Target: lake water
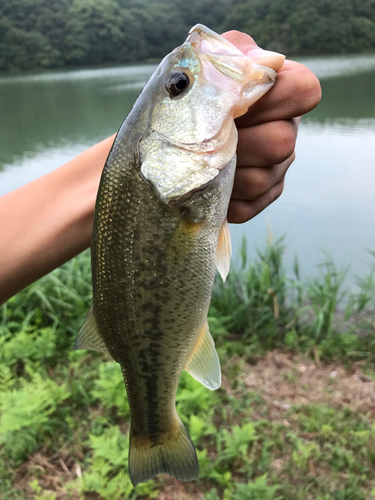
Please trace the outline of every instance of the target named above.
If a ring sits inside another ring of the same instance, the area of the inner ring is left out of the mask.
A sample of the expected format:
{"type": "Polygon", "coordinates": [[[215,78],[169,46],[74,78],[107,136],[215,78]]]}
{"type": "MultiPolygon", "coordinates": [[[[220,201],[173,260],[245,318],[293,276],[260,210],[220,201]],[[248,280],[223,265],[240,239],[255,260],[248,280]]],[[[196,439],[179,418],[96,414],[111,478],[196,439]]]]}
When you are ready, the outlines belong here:
{"type": "MultiPolygon", "coordinates": [[[[375,249],[375,54],[358,56],[326,57],[299,59],[321,79],[323,94],[322,103],[301,121],[297,147],[297,158],[287,174],[284,193],[277,201],[248,223],[230,227],[235,255],[243,236],[247,238],[251,252],[265,244],[268,226],[276,238],[285,234],[286,262],[290,265],[295,254],[298,254],[303,275],[315,273],[315,265],[324,259],[323,250],[330,252],[339,266],[351,265],[352,277],[356,274],[364,275],[373,260],[365,249],[375,249]]],[[[58,167],[88,147],[116,131],[127,114],[144,84],[156,66],[151,64],[115,68],[57,71],[40,74],[0,77],[0,196],[58,167]]]]}

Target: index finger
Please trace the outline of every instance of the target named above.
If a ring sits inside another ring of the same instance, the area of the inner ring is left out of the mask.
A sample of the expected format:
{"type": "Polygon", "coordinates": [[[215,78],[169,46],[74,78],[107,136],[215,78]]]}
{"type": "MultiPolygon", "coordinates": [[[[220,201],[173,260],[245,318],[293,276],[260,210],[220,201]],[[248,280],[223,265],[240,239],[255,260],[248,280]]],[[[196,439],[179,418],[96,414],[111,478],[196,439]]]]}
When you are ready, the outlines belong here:
{"type": "Polygon", "coordinates": [[[253,105],[247,113],[236,120],[236,125],[241,128],[273,121],[289,120],[307,113],[313,109],[319,102],[321,98],[321,91],[320,84],[316,76],[303,65],[293,61],[285,60],[283,65],[280,65],[280,55],[273,52],[265,51],[258,46],[252,37],[244,33],[233,30],[222,35],[235,45],[244,53],[249,55],[258,62],[272,68],[279,72],[276,84],[269,92],[253,105]]]}
{"type": "Polygon", "coordinates": [[[254,40],[251,36],[245,33],[236,30],[232,30],[222,34],[222,36],[228,40],[245,54],[253,48],[258,48],[258,46],[254,40]]]}
{"type": "Polygon", "coordinates": [[[248,112],[236,120],[237,127],[246,127],[268,122],[282,120],[288,120],[307,113],[316,107],[321,98],[321,90],[319,81],[315,75],[307,68],[301,64],[290,60],[286,60],[278,75],[276,83],[270,91],[252,106],[248,112]]]}
{"type": "Polygon", "coordinates": [[[265,50],[259,47],[251,36],[245,33],[234,30],[232,30],[221,35],[242,51],[245,55],[249,56],[259,64],[270,68],[277,72],[282,68],[285,59],[284,55],[276,52],[265,50]]]}

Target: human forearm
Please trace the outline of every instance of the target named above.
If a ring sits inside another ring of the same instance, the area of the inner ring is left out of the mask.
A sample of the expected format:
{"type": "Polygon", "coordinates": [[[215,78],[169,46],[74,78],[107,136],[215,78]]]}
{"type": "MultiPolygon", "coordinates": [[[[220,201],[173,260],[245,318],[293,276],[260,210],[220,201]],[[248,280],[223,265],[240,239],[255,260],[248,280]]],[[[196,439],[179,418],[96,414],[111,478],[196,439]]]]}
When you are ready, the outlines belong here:
{"type": "Polygon", "coordinates": [[[91,234],[94,206],[102,169],[114,139],[112,136],[89,149],[58,169],[0,198],[0,304],[26,286],[62,264],[89,246],[91,234]]]}
{"type": "MultiPolygon", "coordinates": [[[[95,202],[101,172],[114,138],[113,136],[91,148],[59,169],[11,193],[0,198],[0,304],[29,284],[65,262],[89,246],[95,202]]],[[[275,67],[275,60],[256,46],[255,41],[247,35],[233,31],[224,35],[245,53],[264,64],[270,64],[279,72],[277,84],[242,117],[237,120],[238,134],[237,169],[228,215],[229,222],[236,223],[244,222],[255,216],[275,200],[282,193],[285,173],[295,157],[294,153],[299,117],[317,106],[321,96],[320,86],[317,79],[307,68],[293,61],[285,61],[282,68],[275,67]]]]}

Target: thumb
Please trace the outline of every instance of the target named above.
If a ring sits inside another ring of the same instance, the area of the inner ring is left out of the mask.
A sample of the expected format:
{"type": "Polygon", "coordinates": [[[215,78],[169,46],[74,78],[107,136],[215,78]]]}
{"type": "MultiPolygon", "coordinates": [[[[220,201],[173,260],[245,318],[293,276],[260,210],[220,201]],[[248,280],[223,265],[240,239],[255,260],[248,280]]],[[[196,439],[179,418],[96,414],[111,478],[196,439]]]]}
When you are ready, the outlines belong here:
{"type": "Polygon", "coordinates": [[[285,56],[276,52],[264,50],[258,46],[252,37],[244,33],[235,30],[231,30],[221,35],[228,40],[246,55],[249,56],[259,64],[270,68],[278,72],[282,67],[285,59],[285,56]]]}

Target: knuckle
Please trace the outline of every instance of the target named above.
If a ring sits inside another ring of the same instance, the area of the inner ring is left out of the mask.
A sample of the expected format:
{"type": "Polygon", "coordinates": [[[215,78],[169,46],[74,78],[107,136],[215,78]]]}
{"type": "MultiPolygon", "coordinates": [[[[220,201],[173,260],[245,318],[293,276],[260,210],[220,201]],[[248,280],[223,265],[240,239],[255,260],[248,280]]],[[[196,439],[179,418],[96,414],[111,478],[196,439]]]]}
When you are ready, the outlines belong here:
{"type": "Polygon", "coordinates": [[[279,178],[281,179],[285,174],[291,165],[295,160],[296,156],[295,151],[293,151],[293,153],[288,157],[286,161],[284,161],[282,167],[283,165],[282,176],[279,178]]]}
{"type": "Polygon", "coordinates": [[[269,191],[270,187],[270,176],[269,172],[265,169],[259,168],[257,172],[253,181],[249,187],[252,190],[254,198],[258,198],[265,194],[265,193],[269,191]]]}
{"type": "Polygon", "coordinates": [[[239,201],[235,200],[231,200],[228,210],[228,222],[237,224],[246,222],[248,220],[252,217],[252,207],[251,203],[246,203],[239,201]]]}
{"type": "Polygon", "coordinates": [[[284,178],[280,181],[274,187],[274,201],[280,197],[284,189],[284,178]]]}
{"type": "Polygon", "coordinates": [[[296,136],[295,131],[291,123],[287,122],[281,122],[284,124],[280,128],[280,134],[278,142],[279,158],[279,162],[283,161],[290,157],[293,153],[295,146],[296,136]]]}
{"type": "Polygon", "coordinates": [[[294,127],[290,122],[286,121],[282,121],[277,123],[277,130],[275,134],[274,139],[271,143],[271,145],[269,148],[269,159],[270,163],[280,163],[286,160],[293,154],[295,146],[296,136],[296,131],[294,127]]]}
{"type": "Polygon", "coordinates": [[[306,67],[302,65],[299,65],[298,72],[298,78],[295,78],[295,98],[301,103],[303,103],[304,113],[312,110],[320,101],[322,93],[320,83],[317,77],[306,67]]]}

